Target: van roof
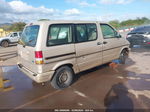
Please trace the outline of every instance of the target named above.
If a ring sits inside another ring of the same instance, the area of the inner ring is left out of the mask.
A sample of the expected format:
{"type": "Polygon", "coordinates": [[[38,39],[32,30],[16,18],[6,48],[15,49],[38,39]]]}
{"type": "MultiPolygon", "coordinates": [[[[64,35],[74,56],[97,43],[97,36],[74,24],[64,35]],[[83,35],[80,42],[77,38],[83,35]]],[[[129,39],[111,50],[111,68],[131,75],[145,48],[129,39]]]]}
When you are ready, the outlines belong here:
{"type": "MultiPolygon", "coordinates": [[[[35,24],[39,24],[48,23],[46,24],[55,23],[103,23],[105,22],[95,21],[90,21],[76,20],[42,20],[44,21],[39,21],[33,22],[34,25],[35,24]]],[[[30,23],[28,24],[32,24],[32,23],[30,23]]]]}

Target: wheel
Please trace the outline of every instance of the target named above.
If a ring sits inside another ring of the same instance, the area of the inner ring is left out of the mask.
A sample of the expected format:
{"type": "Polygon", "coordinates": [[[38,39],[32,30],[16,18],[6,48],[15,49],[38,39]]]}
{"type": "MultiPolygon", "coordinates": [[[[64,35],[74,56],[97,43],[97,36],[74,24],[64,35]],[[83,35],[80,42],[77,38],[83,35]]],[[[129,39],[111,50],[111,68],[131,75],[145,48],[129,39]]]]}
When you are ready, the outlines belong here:
{"type": "Polygon", "coordinates": [[[67,66],[62,66],[64,67],[59,67],[61,68],[57,69],[51,82],[51,85],[56,89],[62,89],[66,88],[72,84],[73,80],[74,73],[72,69],[71,68],[67,66]]]}
{"type": "Polygon", "coordinates": [[[8,41],[2,41],[1,46],[4,47],[8,47],[9,45],[8,41]]]}
{"type": "Polygon", "coordinates": [[[125,50],[123,50],[120,55],[119,59],[121,64],[125,64],[125,62],[128,56],[128,52],[125,50]]]}

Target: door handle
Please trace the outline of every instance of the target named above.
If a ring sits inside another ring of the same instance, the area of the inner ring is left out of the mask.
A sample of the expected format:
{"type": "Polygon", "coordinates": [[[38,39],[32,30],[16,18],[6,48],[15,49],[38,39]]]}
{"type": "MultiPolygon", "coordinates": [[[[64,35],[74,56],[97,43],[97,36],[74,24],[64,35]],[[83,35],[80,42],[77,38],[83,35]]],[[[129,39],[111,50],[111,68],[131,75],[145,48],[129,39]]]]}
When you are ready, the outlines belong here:
{"type": "Polygon", "coordinates": [[[97,42],[97,45],[101,45],[102,43],[101,42],[97,42]]]}
{"type": "Polygon", "coordinates": [[[105,42],[104,40],[103,44],[107,44],[106,40],[105,42]]]}

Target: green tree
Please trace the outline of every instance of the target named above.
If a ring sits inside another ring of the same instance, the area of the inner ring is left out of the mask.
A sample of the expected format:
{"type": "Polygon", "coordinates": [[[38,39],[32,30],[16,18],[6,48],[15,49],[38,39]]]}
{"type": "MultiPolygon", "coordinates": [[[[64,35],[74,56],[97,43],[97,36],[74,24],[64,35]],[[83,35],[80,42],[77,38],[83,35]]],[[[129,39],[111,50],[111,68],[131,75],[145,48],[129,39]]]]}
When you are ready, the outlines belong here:
{"type": "Polygon", "coordinates": [[[12,32],[13,31],[22,31],[26,24],[27,23],[21,22],[15,22],[17,23],[13,23],[10,28],[12,32]]]}
{"type": "Polygon", "coordinates": [[[144,17],[140,18],[138,18],[131,20],[131,19],[124,21],[123,20],[120,24],[120,26],[129,26],[138,25],[149,24],[150,22],[150,20],[148,18],[144,17]]]}
{"type": "Polygon", "coordinates": [[[112,20],[114,21],[110,21],[109,24],[116,28],[119,28],[120,26],[120,24],[118,20],[112,20]]]}

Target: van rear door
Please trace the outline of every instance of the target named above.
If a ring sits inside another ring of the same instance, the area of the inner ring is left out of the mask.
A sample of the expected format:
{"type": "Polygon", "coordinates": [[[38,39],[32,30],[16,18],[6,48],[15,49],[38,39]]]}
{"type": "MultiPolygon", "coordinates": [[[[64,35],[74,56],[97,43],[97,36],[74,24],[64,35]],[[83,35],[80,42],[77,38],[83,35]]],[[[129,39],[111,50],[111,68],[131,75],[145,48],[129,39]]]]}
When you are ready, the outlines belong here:
{"type": "Polygon", "coordinates": [[[18,56],[19,54],[18,59],[19,63],[26,67],[28,69],[36,73],[38,72],[36,67],[37,67],[35,63],[35,48],[38,36],[38,34],[40,26],[38,25],[28,25],[30,26],[26,26],[23,32],[19,41],[18,48],[18,56]]]}

